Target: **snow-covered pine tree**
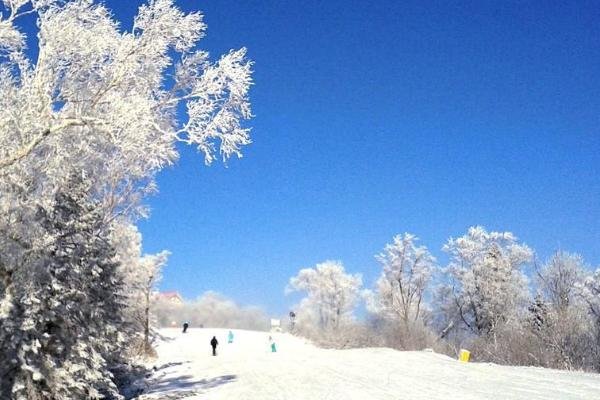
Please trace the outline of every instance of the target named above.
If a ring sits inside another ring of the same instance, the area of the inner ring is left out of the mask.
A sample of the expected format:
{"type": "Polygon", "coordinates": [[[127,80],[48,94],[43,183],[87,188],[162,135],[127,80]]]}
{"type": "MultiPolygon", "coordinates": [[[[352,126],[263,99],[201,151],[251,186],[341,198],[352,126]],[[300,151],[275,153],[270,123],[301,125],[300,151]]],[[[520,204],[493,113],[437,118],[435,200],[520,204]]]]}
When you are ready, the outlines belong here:
{"type": "Polygon", "coordinates": [[[543,299],[539,292],[528,307],[529,314],[527,320],[533,332],[537,335],[541,335],[541,334],[547,326],[549,321],[548,322],[549,315],[548,306],[543,299]]]}
{"type": "Polygon", "coordinates": [[[58,400],[68,399],[119,398],[118,393],[109,371],[110,367],[122,360],[120,351],[127,329],[122,316],[123,302],[119,295],[120,280],[114,249],[110,244],[98,205],[89,199],[89,182],[80,177],[73,177],[67,185],[68,191],[57,193],[53,205],[38,208],[38,222],[46,232],[45,245],[36,249],[19,271],[8,290],[13,301],[11,314],[2,320],[0,339],[3,351],[3,359],[0,368],[0,393],[3,398],[35,400],[49,399],[58,400]]]}

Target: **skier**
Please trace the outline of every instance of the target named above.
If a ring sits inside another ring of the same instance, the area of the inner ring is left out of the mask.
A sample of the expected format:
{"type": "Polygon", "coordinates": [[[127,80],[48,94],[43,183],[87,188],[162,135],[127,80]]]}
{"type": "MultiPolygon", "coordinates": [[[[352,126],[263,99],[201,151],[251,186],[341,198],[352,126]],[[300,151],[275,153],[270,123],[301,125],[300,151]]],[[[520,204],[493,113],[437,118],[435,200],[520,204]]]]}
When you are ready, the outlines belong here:
{"type": "Polygon", "coordinates": [[[230,330],[228,334],[228,342],[229,344],[233,343],[234,335],[232,331],[230,330]]]}
{"type": "Polygon", "coordinates": [[[186,333],[189,326],[188,322],[184,322],[183,327],[183,333],[186,333]]]}
{"type": "Polygon", "coordinates": [[[273,339],[272,336],[269,336],[269,340],[271,351],[272,353],[277,352],[276,345],[276,344],[273,339]]]}
{"type": "Polygon", "coordinates": [[[289,315],[290,323],[290,328],[293,332],[295,325],[295,321],[296,315],[294,311],[290,311],[289,315]]]}
{"type": "Polygon", "coordinates": [[[218,342],[215,336],[213,336],[212,340],[210,342],[212,348],[213,356],[216,356],[216,348],[218,344],[218,342]]]}

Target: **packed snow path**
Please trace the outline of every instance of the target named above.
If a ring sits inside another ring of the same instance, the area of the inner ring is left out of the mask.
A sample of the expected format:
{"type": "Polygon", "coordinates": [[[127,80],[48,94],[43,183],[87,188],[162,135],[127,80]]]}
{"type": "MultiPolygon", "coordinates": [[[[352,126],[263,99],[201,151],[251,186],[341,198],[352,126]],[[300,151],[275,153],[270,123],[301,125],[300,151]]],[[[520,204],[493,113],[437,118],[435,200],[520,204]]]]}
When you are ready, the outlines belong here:
{"type": "Polygon", "coordinates": [[[158,360],[154,363],[156,370],[149,381],[149,389],[142,399],[250,399],[254,400],[285,399],[311,400],[372,399],[408,399],[413,400],[428,399],[561,399],[600,399],[600,375],[524,367],[509,367],[480,363],[462,363],[445,356],[428,352],[403,352],[382,348],[343,350],[330,350],[317,348],[296,337],[285,334],[273,334],[277,347],[277,353],[271,353],[268,340],[269,333],[238,330],[233,330],[235,337],[233,344],[227,344],[227,329],[189,329],[185,335],[179,329],[165,329],[160,332],[167,339],[158,346],[158,360]],[[218,356],[212,357],[209,342],[214,334],[219,340],[218,356]]]}

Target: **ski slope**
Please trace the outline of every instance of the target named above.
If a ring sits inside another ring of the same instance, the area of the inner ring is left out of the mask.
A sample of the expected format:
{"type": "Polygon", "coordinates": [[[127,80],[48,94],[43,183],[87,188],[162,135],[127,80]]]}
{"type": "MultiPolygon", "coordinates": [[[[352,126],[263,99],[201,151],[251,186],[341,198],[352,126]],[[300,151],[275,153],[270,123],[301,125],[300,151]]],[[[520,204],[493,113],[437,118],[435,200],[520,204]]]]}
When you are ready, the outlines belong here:
{"type": "Polygon", "coordinates": [[[233,344],[227,344],[227,329],[189,329],[185,335],[178,329],[165,329],[160,332],[165,338],[158,347],[158,360],[152,364],[157,369],[148,381],[146,393],[140,399],[220,399],[285,400],[408,399],[413,400],[428,399],[525,399],[529,400],[544,399],[600,399],[600,375],[561,371],[529,367],[510,367],[481,363],[461,363],[449,357],[429,352],[402,352],[384,348],[341,350],[320,349],[294,336],[278,333],[272,334],[277,344],[277,353],[271,353],[268,340],[269,333],[252,331],[234,330],[235,339],[233,344]],[[219,341],[218,356],[212,357],[209,342],[214,334],[219,341]]]}

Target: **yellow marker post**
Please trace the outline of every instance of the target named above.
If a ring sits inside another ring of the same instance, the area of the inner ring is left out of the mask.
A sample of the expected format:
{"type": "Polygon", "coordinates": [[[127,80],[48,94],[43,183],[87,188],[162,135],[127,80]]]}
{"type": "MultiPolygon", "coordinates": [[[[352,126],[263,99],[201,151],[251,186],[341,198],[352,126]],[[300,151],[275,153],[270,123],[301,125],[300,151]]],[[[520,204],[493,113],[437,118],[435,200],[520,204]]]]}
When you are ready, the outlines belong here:
{"type": "Polygon", "coordinates": [[[469,351],[465,349],[461,349],[459,355],[459,361],[464,362],[469,362],[470,357],[470,353],[469,351]]]}

